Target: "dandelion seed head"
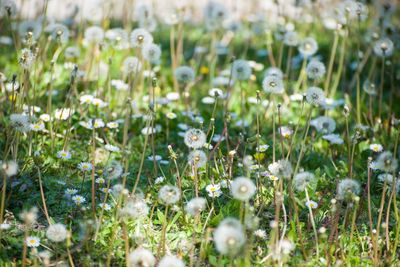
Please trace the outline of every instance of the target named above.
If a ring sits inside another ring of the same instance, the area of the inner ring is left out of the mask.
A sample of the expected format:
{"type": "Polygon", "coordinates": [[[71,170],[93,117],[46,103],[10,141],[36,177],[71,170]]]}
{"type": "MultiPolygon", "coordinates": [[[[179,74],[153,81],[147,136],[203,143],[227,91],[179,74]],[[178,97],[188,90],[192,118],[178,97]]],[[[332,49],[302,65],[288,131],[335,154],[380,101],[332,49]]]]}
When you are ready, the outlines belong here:
{"type": "Polygon", "coordinates": [[[303,191],[310,185],[312,185],[316,182],[315,175],[309,172],[301,172],[297,174],[296,174],[293,179],[293,187],[298,191],[303,191]]]}
{"type": "Polygon", "coordinates": [[[113,160],[105,167],[103,171],[103,175],[106,179],[111,180],[118,178],[122,175],[123,171],[123,168],[120,162],[113,160]]]}
{"type": "Polygon", "coordinates": [[[188,163],[192,165],[197,167],[195,168],[200,168],[204,166],[207,162],[207,157],[205,153],[203,151],[199,150],[193,150],[195,151],[191,151],[188,156],[188,163]]]}
{"type": "Polygon", "coordinates": [[[195,216],[199,214],[203,211],[205,210],[206,204],[207,202],[205,198],[199,197],[197,197],[192,199],[186,204],[185,209],[185,211],[192,216],[195,216]]]}
{"type": "Polygon", "coordinates": [[[284,91],[284,85],[282,79],[278,77],[275,75],[268,75],[263,79],[262,86],[263,90],[267,93],[278,94],[282,94],[284,91]]]}
{"type": "Polygon", "coordinates": [[[48,239],[54,242],[61,242],[65,240],[67,238],[68,232],[66,228],[63,224],[57,223],[56,224],[52,224],[47,228],[46,235],[48,239]]]}
{"type": "Polygon", "coordinates": [[[292,173],[292,167],[291,163],[287,160],[282,159],[275,162],[273,163],[268,166],[268,169],[272,175],[276,176],[276,177],[288,179],[291,177],[292,173]]]}
{"type": "Polygon", "coordinates": [[[309,57],[313,55],[317,52],[318,48],[318,44],[315,40],[315,39],[311,37],[307,37],[300,42],[298,48],[299,52],[305,57],[309,57]]]}
{"type": "Polygon", "coordinates": [[[147,249],[143,248],[138,248],[129,253],[128,259],[130,267],[152,267],[155,265],[156,259],[152,253],[152,252],[147,249]]]}
{"type": "Polygon", "coordinates": [[[232,67],[232,76],[234,79],[241,80],[247,80],[250,78],[252,71],[248,61],[239,59],[234,61],[232,67]]]}
{"type": "Polygon", "coordinates": [[[393,41],[388,38],[384,37],[375,42],[373,49],[374,53],[379,57],[389,57],[393,54],[394,46],[393,41]]]}
{"type": "Polygon", "coordinates": [[[337,198],[341,200],[344,200],[351,201],[353,197],[359,194],[361,189],[361,187],[358,181],[357,181],[353,179],[347,178],[342,180],[341,180],[338,185],[337,192],[337,198]]]}
{"type": "Polygon", "coordinates": [[[16,162],[12,160],[6,161],[1,161],[0,159],[0,165],[1,169],[0,169],[2,174],[8,176],[6,177],[10,177],[16,175],[18,172],[18,166],[17,162],[16,162]]]}
{"type": "Polygon", "coordinates": [[[312,60],[307,64],[306,71],[308,78],[316,80],[322,79],[324,76],[326,72],[326,70],[325,66],[321,61],[317,60],[312,60]]]}
{"type": "Polygon", "coordinates": [[[382,152],[378,157],[376,161],[376,168],[385,172],[390,173],[397,171],[398,163],[397,159],[394,158],[391,152],[387,151],[386,152],[382,152]]]}
{"type": "Polygon", "coordinates": [[[130,35],[130,42],[132,47],[140,47],[140,48],[144,47],[144,46],[152,43],[153,41],[153,37],[147,30],[142,28],[138,28],[138,29],[133,30],[130,35]]]}
{"type": "Polygon", "coordinates": [[[162,258],[161,259],[158,264],[157,267],[185,267],[185,263],[179,258],[175,256],[171,255],[167,255],[162,258]]]}
{"type": "Polygon", "coordinates": [[[310,87],[307,89],[306,98],[307,102],[312,105],[319,106],[324,104],[325,102],[325,96],[324,92],[321,88],[317,87],[310,87]]]}
{"type": "Polygon", "coordinates": [[[316,118],[312,120],[311,119],[310,125],[312,125],[317,131],[322,133],[325,134],[329,134],[333,132],[336,128],[336,122],[332,118],[325,116],[320,116],[316,118]]]}
{"type": "Polygon", "coordinates": [[[178,188],[174,186],[168,185],[162,186],[159,192],[159,198],[164,204],[169,205],[174,204],[179,201],[180,197],[180,193],[178,188]]]}
{"type": "Polygon", "coordinates": [[[219,225],[214,232],[213,237],[216,248],[218,252],[224,255],[236,255],[241,249],[245,242],[245,235],[243,230],[243,226],[241,224],[237,219],[231,218],[225,218],[219,225]]]}
{"type": "Polygon", "coordinates": [[[193,81],[195,77],[195,73],[194,73],[193,69],[187,66],[181,66],[175,69],[174,75],[178,82],[183,83],[188,83],[193,81]]]}
{"type": "Polygon", "coordinates": [[[239,200],[242,201],[247,201],[251,198],[253,197],[256,192],[256,185],[255,187],[253,180],[252,182],[249,178],[243,177],[237,177],[232,181],[231,186],[231,193],[234,198],[239,200]]]}
{"type": "Polygon", "coordinates": [[[204,132],[202,130],[193,128],[188,130],[187,130],[184,137],[184,143],[190,148],[196,149],[201,148],[203,147],[206,142],[206,136],[204,132]]]}

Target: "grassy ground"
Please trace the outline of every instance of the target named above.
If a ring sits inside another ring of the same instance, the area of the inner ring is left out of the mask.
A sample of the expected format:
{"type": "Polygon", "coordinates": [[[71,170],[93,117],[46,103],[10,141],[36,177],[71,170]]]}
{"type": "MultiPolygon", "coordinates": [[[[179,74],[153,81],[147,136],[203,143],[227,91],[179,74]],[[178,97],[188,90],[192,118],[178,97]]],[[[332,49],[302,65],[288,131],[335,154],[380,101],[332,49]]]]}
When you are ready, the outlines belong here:
{"type": "Polygon", "coordinates": [[[126,1],[126,11],[121,18],[104,18],[97,24],[79,16],[56,23],[47,19],[45,6],[39,17],[29,21],[23,19],[10,1],[0,1],[0,135],[1,208],[0,213],[0,266],[7,266],[314,266],[399,266],[400,244],[398,159],[399,123],[399,17],[396,9],[382,3],[374,5],[351,1],[297,5],[293,16],[293,4],[272,5],[272,11],[255,0],[251,13],[237,13],[221,4],[209,3],[204,11],[190,8],[190,4],[173,10],[169,16],[153,14],[151,6],[136,6],[136,21],[127,20],[134,8],[132,1],[126,1]],[[201,22],[190,21],[190,12],[204,17],[201,22]]]}

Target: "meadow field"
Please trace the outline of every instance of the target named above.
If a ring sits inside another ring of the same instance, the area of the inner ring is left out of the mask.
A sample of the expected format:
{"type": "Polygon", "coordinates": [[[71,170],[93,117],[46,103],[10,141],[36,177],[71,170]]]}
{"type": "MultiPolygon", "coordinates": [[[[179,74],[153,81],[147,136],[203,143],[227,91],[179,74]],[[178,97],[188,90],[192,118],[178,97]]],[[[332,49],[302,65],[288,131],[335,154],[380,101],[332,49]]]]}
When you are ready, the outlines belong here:
{"type": "Polygon", "coordinates": [[[381,0],[230,0],[224,1],[132,0],[0,0],[0,266],[59,266],[196,267],[322,266],[400,266],[400,179],[399,175],[400,99],[400,13],[397,1],[381,0]]]}

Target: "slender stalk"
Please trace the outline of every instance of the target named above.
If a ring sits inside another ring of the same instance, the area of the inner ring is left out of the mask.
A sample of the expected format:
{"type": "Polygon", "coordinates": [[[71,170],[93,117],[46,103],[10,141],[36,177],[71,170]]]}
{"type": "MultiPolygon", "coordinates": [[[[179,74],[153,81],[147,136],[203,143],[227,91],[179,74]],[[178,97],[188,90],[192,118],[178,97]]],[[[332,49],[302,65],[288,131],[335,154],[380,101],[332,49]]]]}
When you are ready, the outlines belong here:
{"type": "Polygon", "coordinates": [[[166,204],[165,210],[163,223],[162,228],[161,238],[157,251],[157,258],[160,258],[165,252],[165,241],[166,237],[167,219],[169,206],[167,205],[166,204]]]}
{"type": "Polygon", "coordinates": [[[332,47],[329,62],[327,75],[324,86],[325,91],[325,95],[328,95],[329,88],[332,75],[333,68],[336,55],[339,38],[339,35],[337,31],[335,31],[333,44],[332,47]]]}
{"type": "MultiPolygon", "coordinates": [[[[317,231],[313,214],[312,210],[311,205],[306,205],[308,206],[309,214],[310,218],[314,233],[315,236],[316,252],[317,253],[316,257],[319,258],[319,250],[318,235],[317,231]]],[[[307,188],[305,188],[305,192],[306,198],[308,203],[310,203],[310,200],[307,188]]]]}
{"type": "Polygon", "coordinates": [[[41,173],[39,167],[36,166],[38,173],[39,184],[41,197],[44,211],[46,219],[49,225],[51,224],[50,218],[48,212],[46,202],[43,188],[42,181],[41,173]]]}

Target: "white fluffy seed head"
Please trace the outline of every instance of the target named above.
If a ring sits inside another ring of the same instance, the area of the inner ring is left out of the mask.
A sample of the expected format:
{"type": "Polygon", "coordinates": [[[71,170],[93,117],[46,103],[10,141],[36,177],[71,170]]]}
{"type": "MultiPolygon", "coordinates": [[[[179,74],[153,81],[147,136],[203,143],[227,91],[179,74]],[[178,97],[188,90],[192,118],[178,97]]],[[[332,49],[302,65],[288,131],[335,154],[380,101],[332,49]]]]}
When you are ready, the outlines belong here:
{"type": "Polygon", "coordinates": [[[323,78],[326,72],[326,70],[325,66],[321,61],[317,60],[311,60],[307,65],[306,71],[308,78],[316,80],[323,78]]]}
{"type": "Polygon", "coordinates": [[[0,159],[0,169],[2,173],[8,177],[10,177],[16,175],[18,171],[18,164],[14,161],[1,161],[0,159]]]}
{"type": "Polygon", "coordinates": [[[195,166],[196,168],[200,168],[204,166],[207,162],[207,158],[206,153],[200,150],[193,150],[195,151],[191,151],[188,156],[188,160],[189,164],[195,166]]]}
{"type": "Polygon", "coordinates": [[[159,192],[159,198],[164,204],[168,205],[175,204],[180,198],[180,192],[178,188],[174,186],[168,185],[166,185],[162,187],[159,192]]]}
{"type": "Polygon", "coordinates": [[[144,248],[138,248],[129,253],[128,260],[130,267],[153,267],[156,261],[156,259],[152,253],[152,252],[144,248]]]}
{"type": "Polygon", "coordinates": [[[297,174],[296,174],[293,179],[293,187],[298,191],[303,191],[305,190],[307,186],[312,185],[315,181],[315,175],[309,172],[301,172],[297,174]]]}
{"type": "Polygon", "coordinates": [[[317,131],[324,134],[329,134],[333,132],[336,128],[336,122],[332,118],[325,116],[320,116],[315,119],[311,120],[310,125],[314,126],[317,131]]]}
{"type": "Polygon", "coordinates": [[[161,50],[160,46],[153,43],[149,44],[147,44],[143,46],[142,50],[142,54],[143,58],[151,63],[156,64],[158,64],[160,60],[161,54],[161,50]]]}
{"type": "Polygon", "coordinates": [[[183,261],[179,258],[175,256],[171,255],[166,255],[160,260],[157,266],[158,267],[185,267],[185,265],[183,261]]]}
{"type": "Polygon", "coordinates": [[[67,238],[68,232],[66,228],[63,224],[57,223],[49,226],[46,232],[46,235],[48,239],[54,242],[61,242],[63,241],[67,238]]]}
{"type": "Polygon", "coordinates": [[[282,94],[284,91],[284,86],[283,82],[281,78],[275,75],[267,75],[264,79],[262,83],[262,87],[265,92],[267,93],[278,94],[282,94]]]}
{"type": "Polygon", "coordinates": [[[323,105],[325,102],[325,95],[322,89],[318,87],[309,87],[306,94],[306,99],[309,104],[317,106],[323,105]]]}
{"type": "Polygon", "coordinates": [[[227,218],[222,221],[219,225],[214,232],[214,242],[217,249],[219,253],[226,255],[236,255],[241,249],[245,242],[245,235],[243,230],[243,226],[241,224],[237,219],[231,218],[227,218]]]}
{"type": "Polygon", "coordinates": [[[135,57],[128,57],[124,60],[123,65],[123,70],[125,74],[133,74],[137,73],[141,70],[142,66],[142,65],[139,59],[135,57]]]}
{"type": "Polygon", "coordinates": [[[373,49],[375,54],[379,57],[388,57],[392,55],[393,54],[394,46],[393,42],[388,38],[382,38],[375,42],[373,49]]]}
{"type": "Polygon", "coordinates": [[[197,197],[192,199],[186,204],[185,209],[185,211],[192,216],[195,216],[205,209],[206,205],[207,202],[205,198],[199,197],[197,197]]]}
{"type": "Polygon", "coordinates": [[[398,163],[397,159],[394,158],[391,152],[387,151],[386,152],[382,152],[378,157],[376,161],[376,165],[377,169],[390,173],[392,173],[396,171],[398,167],[398,163]]]}
{"type": "Polygon", "coordinates": [[[298,47],[299,52],[305,57],[308,57],[313,55],[317,52],[318,48],[318,44],[315,40],[315,39],[311,37],[308,37],[301,41],[298,47]]]}
{"type": "Polygon", "coordinates": [[[125,204],[120,210],[119,212],[120,216],[126,219],[141,219],[147,216],[149,212],[149,208],[147,204],[144,199],[136,197],[134,198],[129,198],[125,204]]]}
{"type": "Polygon", "coordinates": [[[239,200],[242,201],[248,201],[254,195],[256,191],[256,187],[253,182],[249,178],[243,177],[238,177],[232,181],[231,186],[231,193],[234,198],[239,200]]]}
{"type": "Polygon", "coordinates": [[[133,30],[130,35],[130,42],[132,47],[143,47],[144,45],[151,44],[153,41],[153,36],[146,30],[142,28],[138,28],[138,29],[133,30]]]}
{"type": "Polygon", "coordinates": [[[121,164],[117,161],[112,161],[104,168],[103,173],[104,177],[110,180],[118,178],[122,175],[123,171],[123,168],[121,164]]]}
{"type": "Polygon", "coordinates": [[[292,174],[292,168],[291,163],[287,160],[282,159],[269,165],[268,168],[271,174],[279,178],[282,178],[289,179],[292,174]]]}
{"type": "Polygon", "coordinates": [[[234,79],[241,80],[248,80],[250,77],[252,72],[251,68],[249,64],[246,60],[240,60],[240,59],[234,61],[232,67],[232,76],[234,79]]]}
{"type": "Polygon", "coordinates": [[[206,135],[202,130],[193,128],[186,131],[184,138],[184,141],[186,145],[190,148],[197,149],[203,147],[206,142],[206,135]]]}
{"type": "Polygon", "coordinates": [[[337,198],[341,200],[346,200],[351,201],[353,197],[359,194],[361,189],[359,182],[353,179],[347,178],[345,179],[344,179],[338,184],[337,193],[337,198]]]}
{"type": "Polygon", "coordinates": [[[194,73],[193,69],[187,66],[181,66],[175,69],[174,75],[178,82],[183,83],[188,83],[193,81],[195,77],[195,73],[194,73]]]}

